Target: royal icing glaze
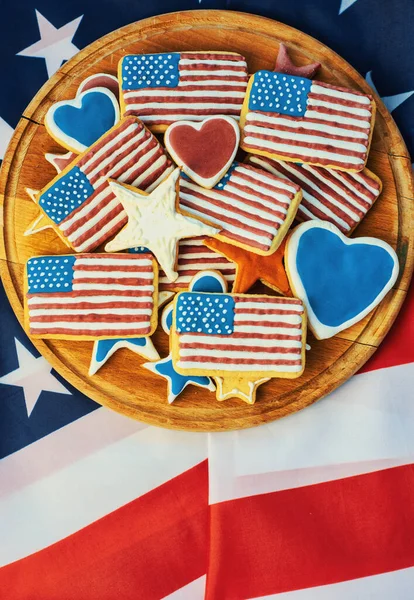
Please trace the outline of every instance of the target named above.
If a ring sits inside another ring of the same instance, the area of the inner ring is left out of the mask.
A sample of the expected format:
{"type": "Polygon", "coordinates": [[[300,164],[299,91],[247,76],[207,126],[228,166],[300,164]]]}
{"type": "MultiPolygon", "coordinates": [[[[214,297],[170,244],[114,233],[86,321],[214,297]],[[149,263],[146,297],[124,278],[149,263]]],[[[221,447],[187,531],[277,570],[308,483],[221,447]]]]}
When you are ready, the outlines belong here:
{"type": "Polygon", "coordinates": [[[175,169],[172,174],[153,191],[149,195],[136,189],[111,181],[110,186],[128,215],[128,222],[126,226],[104,249],[108,252],[113,252],[138,246],[144,246],[153,252],[169,280],[174,282],[178,277],[178,273],[174,269],[176,264],[178,242],[183,238],[201,235],[214,235],[218,230],[197,220],[177,212],[177,186],[180,175],[180,169],[175,169]]]}
{"type": "Polygon", "coordinates": [[[250,79],[240,122],[242,133],[241,147],[247,151],[287,161],[310,163],[314,165],[352,171],[360,171],[364,168],[367,158],[375,116],[375,104],[372,97],[353,90],[333,86],[329,84],[300,77],[267,71],[258,71],[250,79]]]}
{"type": "Polygon", "coordinates": [[[274,70],[275,72],[313,79],[316,73],[321,66],[321,63],[317,62],[301,66],[295,65],[291,59],[287,48],[285,44],[281,43],[280,42],[278,54],[274,70]]]}
{"type": "Polygon", "coordinates": [[[284,253],[285,249],[285,238],[273,254],[266,256],[258,255],[241,248],[234,246],[213,238],[207,238],[205,241],[206,246],[222,254],[229,260],[236,264],[236,272],[232,289],[233,293],[242,293],[247,292],[258,280],[266,285],[284,295],[291,295],[289,284],[283,264],[284,253]]]}
{"type": "Polygon", "coordinates": [[[125,254],[110,255],[104,254],[80,254],[65,256],[42,256],[29,259],[26,266],[26,277],[25,316],[26,330],[33,336],[45,338],[70,339],[95,339],[127,337],[131,338],[151,335],[157,326],[158,269],[156,262],[150,254],[129,255],[125,254]]]}
{"type": "Polygon", "coordinates": [[[131,184],[147,192],[152,191],[173,169],[172,165],[158,141],[144,126],[140,121],[133,117],[122,120],[89,149],[69,165],[41,191],[38,201],[40,207],[51,220],[60,236],[67,239],[71,247],[78,252],[86,252],[94,249],[118,231],[127,221],[127,216],[121,204],[111,189],[108,178],[131,184]]]}
{"type": "Polygon", "coordinates": [[[266,157],[250,155],[248,159],[249,163],[262,168],[280,177],[289,179],[302,187],[303,197],[296,215],[297,221],[321,220],[330,222],[337,226],[343,234],[349,234],[359,224],[380,194],[382,189],[382,184],[378,177],[366,168],[359,173],[347,173],[331,169],[326,169],[305,164],[291,163],[274,160],[266,157]]]}
{"type": "Polygon", "coordinates": [[[248,78],[247,63],[242,55],[231,52],[171,52],[171,53],[128,55],[121,59],[118,73],[121,90],[121,109],[123,115],[136,115],[154,131],[164,131],[171,123],[184,120],[199,121],[213,115],[227,115],[238,119],[246,90],[248,78]]]}
{"type": "Polygon", "coordinates": [[[165,134],[165,145],[172,158],[185,174],[202,187],[211,188],[221,179],[232,163],[238,148],[240,137],[240,132],[237,122],[229,117],[221,117],[211,116],[199,123],[188,121],[176,122],[169,126],[165,134]]]}
{"type": "Polygon", "coordinates": [[[92,88],[84,91],[71,100],[66,100],[55,103],[48,109],[45,118],[45,126],[52,137],[62,145],[73,152],[83,152],[93,144],[119,121],[119,105],[116,97],[108,88],[92,88]]]}
{"type": "Polygon", "coordinates": [[[56,170],[58,174],[64,170],[67,166],[77,158],[77,153],[69,151],[67,153],[63,154],[45,153],[45,158],[49,163],[53,165],[56,170]]]}
{"type": "Polygon", "coordinates": [[[398,259],[393,249],[384,241],[373,238],[364,237],[353,239],[346,238],[336,227],[327,222],[309,221],[298,226],[287,240],[285,260],[288,275],[293,293],[303,300],[307,310],[310,326],[318,339],[326,339],[353,325],[359,321],[378,305],[395,283],[399,269],[398,259]]]}
{"type": "Polygon", "coordinates": [[[98,73],[90,76],[84,79],[78,87],[77,94],[81,94],[83,92],[91,89],[100,88],[105,88],[112,92],[118,100],[119,96],[119,83],[117,77],[109,74],[103,73],[98,73]]]}
{"type": "Polygon", "coordinates": [[[205,189],[183,176],[180,181],[180,208],[187,213],[219,227],[220,231],[217,237],[228,243],[237,245],[259,254],[270,254],[278,247],[295,215],[301,196],[299,185],[268,173],[261,169],[235,162],[216,186],[212,190],[205,189]]]}

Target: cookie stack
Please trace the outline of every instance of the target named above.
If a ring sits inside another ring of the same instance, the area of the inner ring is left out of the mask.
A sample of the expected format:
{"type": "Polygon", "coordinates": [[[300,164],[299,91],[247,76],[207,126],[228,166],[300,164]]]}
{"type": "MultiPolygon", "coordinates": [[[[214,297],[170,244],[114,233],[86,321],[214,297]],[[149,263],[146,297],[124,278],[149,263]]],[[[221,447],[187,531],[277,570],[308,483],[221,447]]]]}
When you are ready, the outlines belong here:
{"type": "Polygon", "coordinates": [[[94,375],[117,349],[125,347],[151,361],[141,365],[168,380],[167,399],[171,403],[189,383],[216,392],[217,399],[238,398],[254,404],[258,387],[273,377],[298,378],[305,369],[307,323],[317,339],[327,339],[362,319],[383,299],[398,277],[398,260],[393,249],[380,239],[349,237],[381,193],[381,181],[366,166],[375,118],[375,103],[369,95],[314,80],[312,72],[320,65],[296,68],[290,60],[276,71],[259,71],[249,78],[246,60],[239,53],[207,51],[124,56],[119,63],[118,77],[101,73],[89,77],[80,84],[75,98],[52,104],[44,120],[48,132],[68,153],[45,155],[58,174],[41,191],[27,190],[42,212],[26,232],[27,236],[51,226],[70,250],[68,255],[32,257],[26,267],[25,319],[27,332],[34,337],[95,341],[89,374],[94,375]],[[170,354],[161,359],[150,338],[158,324],[158,308],[165,304],[160,323],[170,339],[170,354]],[[269,287],[269,294],[248,293],[258,280],[269,287]]]}

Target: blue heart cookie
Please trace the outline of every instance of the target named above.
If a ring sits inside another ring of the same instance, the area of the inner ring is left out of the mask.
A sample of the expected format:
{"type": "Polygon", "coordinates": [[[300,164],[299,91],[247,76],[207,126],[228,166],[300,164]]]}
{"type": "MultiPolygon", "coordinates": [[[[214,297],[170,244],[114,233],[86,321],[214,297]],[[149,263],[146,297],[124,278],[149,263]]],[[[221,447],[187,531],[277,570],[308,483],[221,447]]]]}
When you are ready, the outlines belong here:
{"type": "Polygon", "coordinates": [[[286,248],[285,261],[288,276],[293,293],[303,301],[307,309],[310,327],[318,339],[326,339],[356,323],[376,307],[395,283],[399,270],[398,259],[394,251],[387,243],[375,238],[348,239],[332,224],[321,221],[309,221],[298,226],[288,240],[286,248]]]}
{"type": "Polygon", "coordinates": [[[45,124],[49,133],[56,141],[69,150],[79,153],[84,151],[116,124],[119,119],[119,106],[115,95],[109,90],[105,88],[92,88],[77,95],[74,99],[57,102],[50,107],[45,118],[45,124]]]}

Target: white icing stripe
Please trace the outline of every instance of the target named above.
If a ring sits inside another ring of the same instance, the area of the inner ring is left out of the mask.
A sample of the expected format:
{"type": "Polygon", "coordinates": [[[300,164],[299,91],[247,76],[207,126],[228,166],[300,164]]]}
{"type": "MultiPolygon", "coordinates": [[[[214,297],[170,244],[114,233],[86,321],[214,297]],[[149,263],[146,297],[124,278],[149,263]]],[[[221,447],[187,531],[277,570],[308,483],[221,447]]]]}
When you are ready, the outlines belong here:
{"type": "MultiPolygon", "coordinates": [[[[167,159],[165,155],[162,155],[154,162],[147,168],[147,170],[140,174],[132,183],[132,186],[139,187],[141,183],[147,179],[150,175],[159,169],[162,165],[166,163],[167,159]]],[[[165,172],[163,175],[163,180],[165,177],[165,172]]]]}
{"type": "Polygon", "coordinates": [[[262,334],[291,335],[301,335],[301,330],[287,327],[273,327],[256,325],[252,326],[244,325],[237,325],[234,330],[235,333],[240,333],[249,334],[253,336],[257,334],[262,334]]]}
{"type": "MultiPolygon", "coordinates": [[[[314,110],[307,109],[305,114],[306,118],[326,121],[330,121],[337,124],[342,125],[347,125],[354,126],[362,128],[370,129],[370,121],[354,119],[353,118],[326,113],[322,113],[314,110]]],[[[354,135],[354,131],[352,131],[352,135],[354,135]]],[[[299,122],[302,123],[302,121],[299,122]]]]}
{"type": "Polygon", "coordinates": [[[116,284],[112,283],[110,284],[98,283],[73,283],[73,291],[84,291],[88,290],[94,291],[95,289],[98,293],[105,290],[118,291],[137,291],[154,292],[154,285],[137,285],[139,286],[129,285],[116,284]]]}
{"type": "MultiPolygon", "coordinates": [[[[351,191],[360,198],[372,205],[373,199],[369,196],[361,192],[354,186],[342,175],[338,176],[338,175],[335,171],[331,171],[331,175],[334,177],[344,185],[351,191]]],[[[353,178],[361,183],[367,190],[367,187],[361,178],[358,179],[356,176],[358,174],[353,174],[353,178]]],[[[376,199],[379,190],[376,190],[374,193],[376,199]]]]}
{"type": "MultiPolygon", "coordinates": [[[[350,186],[345,186],[350,190],[350,194],[346,195],[341,187],[335,184],[335,181],[324,175],[326,174],[320,172],[320,171],[309,165],[302,165],[302,169],[306,170],[317,179],[326,185],[340,196],[342,197],[356,208],[366,213],[367,209],[362,203],[358,201],[358,198],[355,198],[354,189],[350,186]]],[[[364,199],[371,204],[372,200],[366,197],[364,199]]],[[[336,178],[344,183],[346,183],[344,179],[336,178]]],[[[329,170],[329,175],[333,175],[332,170],[329,170]]],[[[339,206],[342,207],[342,203],[338,203],[339,206]]],[[[355,195],[361,197],[360,193],[355,195]]],[[[356,220],[360,220],[358,216],[356,220]]],[[[332,198],[332,203],[335,203],[332,198]]]]}
{"type": "Polygon", "coordinates": [[[43,329],[66,329],[98,331],[101,330],[125,330],[127,331],[133,329],[140,329],[144,330],[148,329],[149,323],[140,321],[136,322],[130,322],[126,323],[118,322],[112,322],[104,323],[100,322],[92,323],[88,322],[84,323],[74,322],[39,322],[31,323],[30,326],[32,331],[43,329]]]}
{"type": "Polygon", "coordinates": [[[159,97],[162,99],[172,97],[182,96],[190,98],[197,97],[204,97],[209,96],[231,98],[244,98],[245,92],[236,90],[232,91],[206,90],[188,90],[178,91],[179,88],[175,88],[171,91],[166,89],[160,90],[152,88],[145,88],[140,90],[136,90],[124,93],[125,100],[130,100],[130,102],[141,100],[142,98],[149,97],[159,97]]]}
{"type": "Polygon", "coordinates": [[[327,101],[310,98],[308,101],[307,107],[320,107],[343,112],[348,113],[352,115],[360,116],[369,119],[371,118],[371,111],[365,109],[340,105],[333,102],[332,103],[327,101]]]}
{"type": "Polygon", "coordinates": [[[221,363],[214,363],[191,361],[178,361],[177,364],[178,367],[186,370],[195,369],[211,370],[212,372],[217,371],[246,372],[246,371],[253,372],[258,371],[281,372],[298,372],[302,370],[302,365],[298,365],[256,364],[238,364],[240,365],[221,363]]]}
{"type": "MultiPolygon", "coordinates": [[[[251,207],[247,205],[244,210],[249,212],[253,210],[255,215],[262,216],[272,221],[274,220],[282,224],[284,219],[275,214],[276,212],[286,215],[288,210],[286,207],[269,202],[258,196],[252,194],[245,191],[241,191],[231,183],[242,185],[246,187],[246,181],[235,176],[232,176],[226,186],[225,191],[233,194],[243,199],[245,198],[261,205],[265,209],[269,209],[270,212],[251,207]]],[[[290,205],[290,199],[286,196],[282,195],[278,195],[277,199],[290,205]]],[[[253,184],[249,184],[248,187],[259,193],[263,193],[263,189],[253,184]]]]}
{"type": "MultiPolygon", "coordinates": [[[[200,261],[204,259],[208,259],[217,258],[218,255],[212,250],[210,250],[205,246],[205,252],[196,249],[192,252],[185,251],[185,254],[180,247],[179,256],[180,259],[193,260],[195,259],[200,261]]],[[[180,265],[183,266],[185,265],[180,265]]]]}
{"type": "Polygon", "coordinates": [[[103,227],[95,234],[91,237],[87,238],[84,242],[77,245],[76,242],[71,242],[77,252],[81,252],[92,247],[95,242],[101,239],[105,239],[105,235],[116,227],[125,219],[126,213],[122,211],[103,227]]]}
{"type": "Polygon", "coordinates": [[[301,155],[315,158],[331,160],[340,163],[356,165],[363,165],[364,161],[361,157],[357,157],[346,155],[342,155],[332,152],[325,151],[305,147],[295,146],[290,146],[289,144],[277,143],[272,142],[251,136],[246,136],[243,143],[248,147],[256,145],[276,152],[280,154],[288,153],[289,154],[301,155]]]}
{"type": "MultiPolygon", "coordinates": [[[[232,208],[236,208],[245,212],[254,212],[255,216],[261,217],[271,221],[275,221],[281,224],[284,220],[274,214],[279,208],[267,202],[260,198],[231,186],[232,176],[229,183],[226,186],[224,193],[228,191],[240,198],[240,201],[233,198],[228,198],[212,190],[208,190],[200,187],[185,180],[181,180],[180,185],[185,188],[202,194],[203,196],[220,201],[232,208]],[[271,210],[273,212],[254,208],[244,202],[244,198],[254,201],[271,210]]],[[[209,203],[207,203],[206,208],[234,218],[247,225],[267,231],[273,235],[275,228],[247,218],[235,212],[226,210],[209,203]]],[[[197,198],[197,204],[204,207],[203,200],[197,198]]],[[[280,206],[280,212],[288,212],[280,206]]],[[[242,184],[246,187],[246,183],[243,179],[242,184]]]]}
{"type": "Polygon", "coordinates": [[[199,246],[204,246],[203,240],[201,239],[193,238],[189,238],[180,241],[180,246],[194,246],[192,245],[199,246]]]}
{"type": "MultiPolygon", "coordinates": [[[[226,339],[217,337],[212,335],[197,335],[196,337],[191,335],[181,334],[180,337],[180,345],[197,343],[198,344],[206,344],[214,347],[218,344],[224,343],[230,346],[255,347],[261,344],[264,340],[248,338],[233,338],[230,336],[226,336],[226,339]]],[[[265,339],[266,346],[274,346],[286,348],[301,348],[303,343],[299,340],[293,340],[265,339]]],[[[301,335],[301,330],[290,330],[292,335],[296,336],[301,335]]]]}
{"type": "Polygon", "coordinates": [[[185,65],[183,66],[192,65],[197,65],[202,64],[212,65],[235,66],[239,66],[245,69],[246,67],[246,61],[218,60],[214,60],[208,59],[204,60],[194,59],[187,59],[181,58],[179,61],[179,65],[185,65]]]}
{"type": "MultiPolygon", "coordinates": [[[[145,109],[157,109],[170,110],[183,108],[183,103],[165,102],[146,102],[148,103],[130,104],[127,105],[127,110],[135,110],[139,115],[139,112],[145,109]]],[[[235,110],[240,111],[242,103],[229,104],[221,104],[218,102],[195,102],[187,106],[193,110],[205,110],[214,109],[226,111],[231,110],[235,110]]],[[[187,119],[194,115],[186,114],[187,119]]],[[[139,117],[142,121],[144,115],[139,117]]],[[[174,117],[177,115],[171,115],[174,117]]]]}
{"type": "MultiPolygon", "coordinates": [[[[106,215],[119,206],[119,201],[115,198],[108,203],[103,205],[101,209],[95,215],[91,217],[81,226],[77,228],[74,232],[70,234],[67,238],[71,243],[73,243],[101,221],[106,215]]],[[[127,214],[123,211],[119,214],[121,214],[122,218],[127,214]]],[[[102,230],[98,233],[101,234],[102,230]]]]}
{"type": "Polygon", "coordinates": [[[379,195],[379,189],[372,186],[358,173],[355,173],[354,176],[355,179],[367,189],[376,196],[379,195]]]}
{"type": "MultiPolygon", "coordinates": [[[[196,82],[192,81],[180,81],[178,87],[180,88],[188,86],[207,86],[211,87],[218,86],[224,86],[237,87],[246,89],[247,85],[247,82],[241,81],[234,81],[215,79],[217,80],[211,79],[213,80],[197,80],[196,82]]],[[[209,73],[214,77],[215,73],[209,73]]]]}
{"type": "MultiPolygon", "coordinates": [[[[303,198],[308,201],[310,205],[315,207],[338,225],[339,225],[347,231],[350,231],[351,227],[349,224],[337,215],[328,207],[312,196],[308,193],[304,191],[303,194],[303,198]]],[[[314,213],[309,210],[302,204],[298,207],[298,213],[302,212],[313,220],[317,218],[314,213]]]]}
{"type": "MultiPolygon", "coordinates": [[[[179,357],[194,357],[196,360],[195,353],[200,351],[205,357],[220,358],[222,357],[227,358],[243,359],[264,360],[272,360],[276,361],[281,360],[299,360],[302,356],[297,353],[264,352],[247,351],[237,350],[233,351],[229,350],[220,350],[214,349],[210,350],[204,349],[184,349],[180,347],[179,352],[179,357]]],[[[236,365],[235,370],[238,370],[238,365],[236,365]]],[[[217,364],[216,368],[220,366],[217,364]]]]}
{"type": "MultiPolygon", "coordinates": [[[[295,121],[286,119],[281,116],[279,117],[270,117],[266,115],[258,113],[253,113],[249,112],[246,117],[246,121],[252,121],[273,124],[279,126],[288,127],[293,130],[300,128],[301,129],[319,131],[335,136],[340,135],[346,137],[351,137],[364,140],[368,140],[368,134],[362,131],[345,129],[339,126],[335,125],[330,126],[322,123],[315,123],[302,120],[295,121]]],[[[336,121],[336,119],[324,119],[327,120],[331,120],[336,121]]]]}
{"type": "Polygon", "coordinates": [[[153,272],[123,271],[74,271],[74,282],[78,279],[92,278],[95,279],[108,279],[109,277],[113,277],[119,279],[153,279],[153,272]]]}
{"type": "MultiPolygon", "coordinates": [[[[183,69],[179,71],[180,78],[187,76],[194,78],[197,81],[198,76],[216,76],[223,77],[227,76],[236,77],[246,78],[246,70],[238,70],[218,69],[213,71],[211,70],[187,70],[183,69]]],[[[247,87],[247,81],[246,84],[247,87]]]]}
{"type": "MultiPolygon", "coordinates": [[[[309,179],[306,177],[306,173],[303,173],[301,169],[296,169],[285,163],[284,168],[297,177],[303,182],[320,195],[329,203],[337,207],[355,221],[359,222],[360,218],[358,214],[354,212],[342,202],[337,200],[331,196],[327,194],[309,179]]],[[[307,201],[320,207],[324,205],[307,191],[303,189],[303,196],[307,201]]],[[[339,194],[342,196],[344,192],[332,185],[331,187],[337,189],[339,194]]],[[[362,207],[353,201],[352,204],[358,208],[362,207]]],[[[331,182],[325,182],[328,184],[331,182]]]]}
{"type": "Polygon", "coordinates": [[[168,175],[172,173],[175,167],[172,164],[171,166],[165,169],[157,179],[144,190],[148,193],[149,193],[155,189],[163,180],[167,178],[168,175]]]}
{"type": "Polygon", "coordinates": [[[67,220],[59,225],[59,228],[64,232],[80,219],[84,217],[92,210],[98,206],[102,200],[106,199],[106,197],[112,194],[110,187],[106,187],[90,201],[86,201],[85,206],[82,207],[77,213],[67,220]]]}
{"type": "Polygon", "coordinates": [[[244,311],[250,309],[257,309],[261,310],[266,311],[270,309],[293,310],[299,314],[303,313],[303,306],[304,305],[290,302],[268,302],[264,303],[260,300],[254,300],[253,298],[248,300],[241,299],[236,296],[236,307],[237,311],[244,311]]]}
{"type": "MultiPolygon", "coordinates": [[[[184,120],[201,121],[208,117],[213,115],[205,113],[206,114],[192,115],[187,114],[181,115],[176,114],[172,115],[140,115],[140,121],[155,124],[158,122],[161,123],[172,123],[178,121],[184,120]]],[[[240,117],[239,115],[232,115],[230,116],[239,122],[240,117]]]]}
{"type": "MultiPolygon", "coordinates": [[[[247,244],[250,242],[255,241],[268,247],[270,246],[270,242],[269,238],[261,236],[236,227],[229,223],[224,223],[218,218],[208,216],[208,221],[211,223],[228,232],[238,236],[245,240],[247,244]]],[[[181,206],[181,209],[189,213],[202,219],[207,219],[206,215],[201,211],[189,206],[181,206]]],[[[196,204],[198,203],[198,199],[186,194],[179,194],[183,198],[192,201],[196,204]]]]}
{"type": "Polygon", "coordinates": [[[149,308],[145,309],[125,308],[92,308],[94,307],[83,309],[68,309],[64,307],[58,309],[53,309],[49,308],[43,309],[33,309],[28,311],[31,317],[45,316],[74,315],[105,314],[109,315],[151,315],[153,311],[149,308]]]}
{"type": "MultiPolygon", "coordinates": [[[[329,138],[306,134],[301,134],[295,133],[294,140],[300,142],[308,142],[329,145],[330,147],[344,149],[362,153],[366,152],[366,146],[362,144],[340,140],[333,138],[329,138]]],[[[279,130],[271,130],[267,134],[283,139],[292,140],[292,133],[290,132],[279,130]]],[[[246,125],[244,129],[245,133],[248,134],[263,133],[263,127],[260,127],[252,125],[246,125]]]]}
{"type": "Polygon", "coordinates": [[[139,255],[135,258],[128,259],[118,258],[116,254],[113,257],[109,256],[106,258],[88,258],[76,257],[76,266],[81,265],[93,266],[97,265],[102,266],[131,266],[139,268],[145,266],[151,266],[153,265],[152,261],[139,255]]]}
{"type": "MultiPolygon", "coordinates": [[[[145,142],[130,152],[119,161],[114,162],[114,156],[110,157],[111,169],[98,178],[94,184],[94,187],[97,188],[120,170],[122,169],[138,155],[153,141],[152,138],[148,138],[145,142]]],[[[149,157],[156,153],[159,149],[158,144],[156,144],[154,148],[144,154],[127,172],[129,173],[146,163],[149,157]]],[[[121,181],[126,182],[125,178],[121,181]]],[[[122,149],[125,150],[126,146],[122,149]]]]}
{"type": "MultiPolygon", "coordinates": [[[[240,173],[250,177],[256,180],[260,183],[263,183],[277,189],[283,189],[291,193],[296,194],[298,190],[293,183],[289,181],[289,185],[284,181],[276,181],[268,176],[264,173],[259,173],[250,169],[248,169],[241,164],[240,163],[232,173],[240,173]]],[[[262,193],[268,194],[268,190],[261,188],[262,193]]],[[[278,195],[281,192],[277,191],[278,195]]],[[[249,183],[248,185],[254,185],[249,183]]],[[[290,199],[287,201],[290,202],[290,199]]]]}
{"type": "MultiPolygon", "coordinates": [[[[288,181],[291,181],[285,174],[276,169],[274,165],[261,158],[258,156],[251,155],[248,157],[249,163],[256,164],[265,169],[269,172],[275,175],[288,181]]],[[[280,161],[273,160],[273,163],[280,161]]]]}
{"type": "Polygon", "coordinates": [[[330,96],[348,101],[354,102],[367,105],[371,105],[371,100],[366,96],[362,96],[348,92],[341,91],[336,89],[328,88],[321,86],[314,82],[311,86],[311,93],[323,95],[330,96]]]}
{"type": "Polygon", "coordinates": [[[104,145],[99,151],[93,153],[90,159],[79,168],[84,172],[88,172],[88,171],[96,161],[100,162],[100,160],[111,148],[115,146],[121,141],[129,135],[138,129],[138,123],[133,123],[125,129],[121,131],[112,139],[106,143],[104,145]]]}
{"type": "MultiPolygon", "coordinates": [[[[227,217],[239,222],[244,225],[268,232],[271,236],[275,236],[277,232],[277,228],[268,226],[243,216],[230,210],[211,204],[208,200],[204,200],[181,191],[179,198],[193,202],[200,210],[184,205],[181,206],[182,210],[189,211],[196,213],[203,218],[219,225],[220,227],[229,231],[233,231],[244,238],[248,237],[254,240],[261,240],[262,244],[271,245],[271,240],[267,237],[261,236],[254,232],[249,231],[221,220],[221,217],[227,217]],[[215,217],[202,211],[205,209],[217,215],[215,217]]],[[[212,197],[207,195],[207,198],[212,197]]]]}
{"type": "MultiPolygon", "coordinates": [[[[239,326],[239,322],[252,321],[259,323],[264,322],[281,322],[292,325],[299,325],[302,319],[301,315],[277,315],[271,314],[269,315],[265,314],[239,313],[234,314],[234,331],[238,331],[239,326]]],[[[270,324],[269,327],[269,332],[271,332],[273,328],[270,324]]]]}
{"type": "Polygon", "coordinates": [[[106,295],[100,296],[80,296],[72,297],[65,293],[65,297],[61,296],[61,297],[52,296],[48,295],[45,297],[41,295],[35,296],[28,298],[28,305],[39,305],[60,304],[66,305],[71,304],[85,303],[89,304],[98,304],[108,302],[114,303],[121,302],[129,303],[146,302],[150,300],[151,296],[139,296],[135,295],[131,296],[116,296],[112,295],[110,296],[106,295]]]}

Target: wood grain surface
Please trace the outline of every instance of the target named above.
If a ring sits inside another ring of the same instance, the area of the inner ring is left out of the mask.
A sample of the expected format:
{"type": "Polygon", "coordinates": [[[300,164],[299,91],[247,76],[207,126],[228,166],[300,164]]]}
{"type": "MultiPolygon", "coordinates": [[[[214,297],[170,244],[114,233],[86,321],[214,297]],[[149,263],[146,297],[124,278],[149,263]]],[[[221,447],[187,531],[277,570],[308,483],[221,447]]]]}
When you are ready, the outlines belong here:
{"type": "MultiPolygon", "coordinates": [[[[352,236],[376,236],[388,242],[396,249],[400,262],[400,276],[395,286],[381,304],[360,323],[329,340],[317,341],[310,335],[308,341],[311,346],[304,375],[297,380],[275,379],[259,388],[256,405],[250,406],[237,400],[217,402],[214,394],[190,385],[170,407],[166,400],[166,381],[141,368],[143,359],[125,349],[117,352],[94,377],[87,376],[93,342],[33,340],[34,344],[57,371],[79,390],[98,402],[131,417],[159,426],[196,431],[215,431],[244,428],[274,420],[304,408],[338,387],[360,368],[378,347],[395,319],[407,292],[413,268],[414,253],[413,184],[409,154],[394,121],[376,94],[377,117],[368,167],[382,179],[384,187],[382,195],[352,236]]],[[[25,192],[26,187],[41,189],[55,176],[54,168],[44,159],[44,152],[65,152],[48,135],[43,124],[45,114],[51,103],[73,97],[80,82],[92,73],[105,72],[116,74],[118,60],[126,53],[138,53],[193,50],[226,50],[239,52],[247,57],[250,73],[262,68],[273,69],[280,41],[286,44],[293,59],[299,64],[317,61],[323,63],[317,77],[323,81],[373,93],[365,81],[350,65],[331,50],[314,39],[290,27],[262,17],[227,11],[189,11],[158,16],[129,25],[102,38],[86,48],[65,64],[42,88],[23,113],[5,157],[1,172],[0,189],[3,214],[0,259],[3,283],[18,320],[23,324],[23,271],[26,260],[36,254],[67,254],[67,248],[51,229],[27,238],[22,235],[39,211],[25,192]]],[[[162,357],[168,352],[168,339],[160,327],[152,338],[162,357]]],[[[259,286],[256,291],[269,290],[259,286]]]]}

